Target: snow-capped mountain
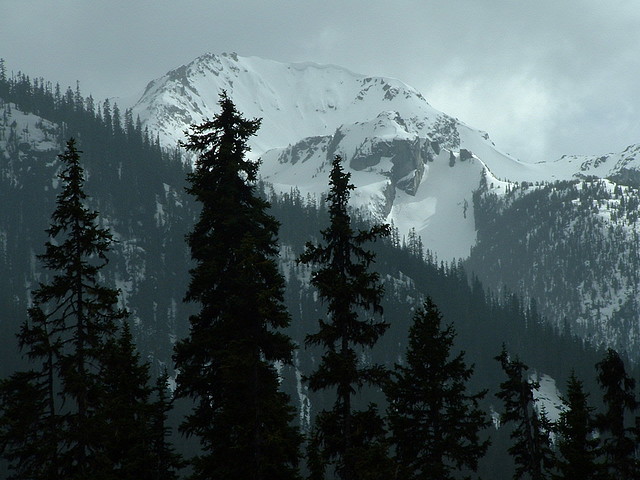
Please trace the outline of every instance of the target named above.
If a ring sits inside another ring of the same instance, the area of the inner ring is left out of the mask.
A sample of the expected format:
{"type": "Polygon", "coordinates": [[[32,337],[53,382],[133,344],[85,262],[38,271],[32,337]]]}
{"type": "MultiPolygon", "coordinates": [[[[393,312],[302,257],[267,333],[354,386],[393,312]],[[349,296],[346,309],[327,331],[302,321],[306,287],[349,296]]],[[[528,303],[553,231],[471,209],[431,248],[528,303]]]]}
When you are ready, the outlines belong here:
{"type": "Polygon", "coordinates": [[[444,260],[469,258],[468,264],[488,286],[498,289],[504,285],[526,297],[540,299],[540,309],[559,326],[568,319],[574,332],[620,348],[640,349],[635,327],[640,309],[631,299],[638,283],[631,275],[617,275],[618,255],[633,255],[626,261],[637,265],[639,252],[630,242],[640,234],[640,226],[629,208],[635,201],[640,180],[640,145],[630,146],[621,153],[598,156],[565,156],[553,162],[524,163],[502,152],[485,133],[434,109],[420,93],[398,80],[357,74],[336,66],[326,66],[310,63],[290,64],[232,54],[204,55],[151,82],[132,110],[166,147],[174,147],[190,124],[216,115],[220,91],[225,90],[244,116],[262,118],[262,127],[251,143],[253,158],[262,158],[261,175],[278,193],[293,190],[318,196],[327,190],[328,167],[334,155],[342,155],[349,166],[356,189],[352,203],[380,220],[393,223],[404,236],[414,228],[426,248],[444,260]],[[607,179],[611,198],[586,198],[600,189],[581,183],[568,189],[566,182],[591,182],[595,179],[607,179]],[[558,279],[570,275],[552,267],[570,262],[576,285],[558,279]],[[532,193],[533,210],[512,199],[525,198],[532,193]],[[580,279],[595,271],[607,272],[604,278],[580,279]],[[567,256],[565,245],[574,245],[567,256]],[[568,293],[560,295],[558,284],[568,293]],[[554,235],[540,236],[549,229],[554,235]],[[555,219],[546,214],[557,211],[555,219]],[[612,246],[598,249],[595,245],[612,246]]]}
{"type": "Polygon", "coordinates": [[[342,155],[350,165],[357,191],[353,204],[367,209],[379,220],[394,223],[404,235],[414,227],[426,246],[442,259],[466,258],[476,241],[472,192],[478,187],[482,172],[496,185],[558,181],[593,176],[603,178],[615,175],[632,176],[639,161],[634,160],[640,146],[630,147],[623,153],[597,157],[566,156],[554,162],[524,163],[500,151],[485,133],[434,109],[419,92],[398,80],[357,74],[338,66],[309,63],[285,63],[233,54],[205,54],[149,83],[144,93],[132,108],[151,131],[157,133],[163,146],[173,147],[182,140],[188,127],[216,114],[220,92],[225,90],[245,117],[262,119],[261,129],[251,141],[251,156],[262,159],[261,176],[282,193],[296,187],[303,193],[322,194],[326,189],[327,167],[334,155],[342,155]]]}
{"type": "Polygon", "coordinates": [[[258,156],[270,148],[284,147],[307,137],[331,134],[341,125],[375,118],[380,112],[391,109],[398,111],[412,132],[425,134],[441,114],[431,107],[417,91],[397,80],[369,77],[353,73],[341,67],[319,65],[311,63],[287,64],[254,57],[240,57],[234,54],[206,54],[150,83],[133,110],[150,129],[160,134],[161,141],[166,145],[172,145],[184,138],[184,131],[191,124],[213,116],[218,110],[219,93],[223,90],[227,91],[239,110],[247,117],[256,117],[264,119],[259,134],[252,141],[253,155],[258,156]]]}
{"type": "Polygon", "coordinates": [[[482,170],[488,168],[496,177],[530,178],[528,171],[537,172],[541,167],[522,163],[499,151],[485,133],[474,129],[430,106],[421,93],[397,80],[356,74],[340,67],[316,65],[312,63],[288,64],[252,57],[206,54],[152,82],[133,109],[151,131],[157,132],[163,145],[172,146],[182,139],[189,125],[213,116],[218,110],[219,93],[225,89],[244,116],[263,118],[261,128],[251,143],[253,156],[262,158],[261,175],[280,192],[298,188],[303,193],[319,194],[327,190],[327,167],[334,155],[342,155],[350,165],[357,190],[356,206],[366,206],[379,220],[393,221],[403,235],[414,227],[431,250],[444,259],[467,257],[475,239],[471,194],[479,182],[482,170]]]}

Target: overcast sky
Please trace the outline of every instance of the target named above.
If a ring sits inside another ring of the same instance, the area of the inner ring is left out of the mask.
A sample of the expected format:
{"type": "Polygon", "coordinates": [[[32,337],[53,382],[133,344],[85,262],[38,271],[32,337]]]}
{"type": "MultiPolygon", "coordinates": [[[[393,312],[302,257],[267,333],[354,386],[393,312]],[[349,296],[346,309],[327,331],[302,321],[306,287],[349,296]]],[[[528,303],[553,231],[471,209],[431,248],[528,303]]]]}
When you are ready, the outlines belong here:
{"type": "Polygon", "coordinates": [[[132,95],[143,90],[147,82],[206,52],[234,52],[244,56],[257,56],[285,62],[308,61],[340,65],[358,73],[395,77],[418,89],[434,107],[487,132],[499,147],[526,161],[553,160],[564,154],[601,154],[623,150],[629,144],[640,142],[640,3],[636,0],[378,0],[103,0],[0,0],[0,54],[9,68],[72,86],[79,79],[84,94],[92,93],[95,98],[132,95]]]}

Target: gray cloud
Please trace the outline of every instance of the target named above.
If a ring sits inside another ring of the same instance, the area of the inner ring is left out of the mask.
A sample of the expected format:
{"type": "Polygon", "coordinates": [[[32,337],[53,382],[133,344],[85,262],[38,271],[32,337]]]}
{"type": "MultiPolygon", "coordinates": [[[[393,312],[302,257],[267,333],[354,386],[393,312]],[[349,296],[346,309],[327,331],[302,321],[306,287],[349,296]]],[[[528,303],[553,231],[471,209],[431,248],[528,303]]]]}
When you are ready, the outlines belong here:
{"type": "Polygon", "coordinates": [[[324,1],[302,0],[247,0],[232,2],[206,0],[109,2],[83,0],[48,2],[4,0],[0,22],[0,56],[6,58],[9,68],[73,85],[79,78],[84,91],[97,97],[133,95],[142,90],[148,81],[205,52],[234,52],[285,61],[311,61],[338,64],[362,73],[397,77],[421,91],[433,106],[487,132],[501,148],[527,161],[558,158],[561,154],[586,153],[599,154],[623,149],[627,144],[640,142],[640,55],[640,4],[633,0],[614,1],[578,0],[523,2],[508,0],[397,0],[393,2],[377,0],[324,1]]]}

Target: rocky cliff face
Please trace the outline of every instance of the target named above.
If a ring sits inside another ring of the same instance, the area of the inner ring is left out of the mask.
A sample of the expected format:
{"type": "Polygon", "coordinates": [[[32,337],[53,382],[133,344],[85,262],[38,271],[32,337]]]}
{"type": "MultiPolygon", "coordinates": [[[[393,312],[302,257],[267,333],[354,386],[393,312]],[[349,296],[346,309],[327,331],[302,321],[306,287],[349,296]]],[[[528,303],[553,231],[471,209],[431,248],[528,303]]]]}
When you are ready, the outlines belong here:
{"type": "Polygon", "coordinates": [[[359,75],[338,67],[309,64],[286,64],[255,58],[245,58],[232,55],[205,55],[151,83],[134,109],[168,146],[176,142],[188,124],[215,114],[218,92],[224,88],[244,114],[263,118],[263,126],[252,145],[252,155],[262,160],[261,175],[280,194],[294,190],[318,198],[326,191],[327,168],[334,155],[344,156],[357,187],[352,204],[380,221],[392,222],[405,237],[415,230],[425,247],[441,260],[468,259],[467,266],[495,290],[505,287],[538,301],[541,309],[557,327],[568,323],[571,330],[595,341],[635,350],[631,345],[640,312],[631,299],[636,284],[620,265],[622,260],[635,266],[639,254],[632,244],[638,230],[633,220],[616,210],[635,201],[634,187],[640,186],[640,146],[629,146],[624,152],[602,156],[565,156],[553,162],[524,163],[502,153],[485,134],[431,107],[418,92],[396,80],[359,75]],[[608,192],[623,188],[619,197],[604,199],[590,186],[594,179],[606,179],[608,192]],[[563,182],[580,181],[575,188],[581,192],[580,209],[563,182]],[[571,219],[570,226],[559,227],[559,218],[571,219]],[[568,265],[567,244],[574,255],[568,265]],[[554,230],[550,238],[538,233],[554,230]],[[558,205],[558,196],[567,199],[558,205]]]}
{"type": "MultiPolygon", "coordinates": [[[[357,187],[352,205],[379,221],[392,222],[399,230],[400,240],[418,234],[425,248],[440,260],[462,259],[489,286],[499,291],[503,286],[536,301],[551,323],[588,338],[634,352],[640,349],[636,331],[640,312],[634,300],[638,285],[633,273],[638,262],[636,211],[640,146],[631,146],[621,153],[595,157],[566,156],[554,162],[526,164],[501,153],[486,134],[432,108],[419,93],[398,81],[355,74],[339,67],[310,64],[287,64],[231,55],[205,55],[151,83],[133,110],[166,145],[175,145],[188,124],[216,114],[219,89],[225,88],[245,115],[263,117],[263,126],[253,144],[252,157],[261,159],[261,176],[280,195],[296,189],[302,196],[319,199],[327,190],[328,167],[334,155],[343,155],[357,187]],[[607,188],[594,187],[601,180],[607,188]]],[[[88,151],[90,183],[99,193],[96,205],[120,240],[123,263],[114,262],[114,278],[126,298],[133,299],[142,287],[151,289],[140,296],[146,298],[160,285],[174,282],[162,269],[186,272],[187,257],[181,237],[188,229],[184,219],[190,204],[176,181],[184,171],[162,171],[134,159],[122,160],[122,151],[97,159],[88,151]],[[171,254],[163,253],[176,231],[180,231],[171,254]],[[150,238],[141,230],[158,231],[150,238]],[[156,255],[162,262],[149,261],[156,255]]],[[[19,238],[40,238],[55,187],[55,139],[64,135],[61,126],[4,103],[0,140],[4,162],[1,166],[2,190],[6,221],[0,227],[0,258],[7,266],[22,262],[21,274],[6,280],[9,291],[33,281],[36,251],[19,238]],[[38,205],[37,212],[24,217],[29,205],[38,205]],[[40,219],[38,228],[27,226],[30,219],[40,219]]],[[[163,330],[180,314],[182,290],[160,302],[145,304],[135,315],[156,318],[163,330]]]]}
{"type": "Polygon", "coordinates": [[[354,206],[369,209],[377,220],[393,221],[405,236],[412,227],[417,229],[431,249],[444,259],[466,257],[475,238],[471,194],[478,185],[483,164],[489,164],[494,170],[518,170],[520,163],[497,150],[486,133],[475,130],[433,108],[417,91],[397,80],[356,74],[340,67],[311,64],[285,64],[257,58],[207,54],[151,82],[133,109],[148,127],[158,133],[164,145],[174,145],[183,135],[189,124],[215,115],[219,92],[225,90],[245,116],[263,118],[262,127],[251,144],[253,157],[262,159],[262,177],[281,192],[296,188],[305,194],[321,195],[325,190],[325,168],[334,155],[342,155],[354,173],[354,182],[358,188],[354,206]],[[450,170],[428,167],[437,160],[450,166],[473,164],[477,149],[482,153],[482,161],[473,167],[450,170]],[[456,184],[453,189],[442,189],[437,197],[431,192],[424,192],[427,177],[430,184],[456,184]],[[453,214],[458,221],[450,221],[453,214]]]}

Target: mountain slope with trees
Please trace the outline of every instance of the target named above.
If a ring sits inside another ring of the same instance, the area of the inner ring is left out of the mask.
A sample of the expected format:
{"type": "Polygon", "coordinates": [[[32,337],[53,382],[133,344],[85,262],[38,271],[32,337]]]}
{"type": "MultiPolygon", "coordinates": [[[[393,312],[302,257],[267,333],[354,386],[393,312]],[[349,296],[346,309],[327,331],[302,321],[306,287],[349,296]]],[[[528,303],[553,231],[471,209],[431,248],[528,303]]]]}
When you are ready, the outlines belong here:
{"type": "MultiPolygon", "coordinates": [[[[193,228],[200,209],[184,191],[188,169],[174,152],[166,152],[125,113],[123,121],[110,104],[91,109],[91,101],[77,94],[78,102],[71,103],[74,93],[59,96],[47,82],[20,76],[15,80],[1,84],[7,98],[2,98],[1,109],[6,119],[0,127],[0,266],[5,275],[0,278],[2,310],[0,321],[5,334],[1,351],[7,361],[2,363],[4,377],[24,365],[16,360],[14,334],[24,320],[33,288],[44,276],[35,259],[47,239],[45,232],[60,184],[56,182],[56,156],[62,149],[65,135],[75,135],[85,157],[90,208],[100,211],[99,225],[109,229],[114,238],[109,264],[103,269],[105,281],[121,289],[120,303],[131,312],[132,333],[154,377],[170,365],[173,342],[188,335],[188,319],[195,309],[181,302],[189,285],[189,269],[193,266],[184,237],[193,228]]],[[[403,239],[395,229],[389,238],[371,245],[377,261],[372,265],[385,288],[383,320],[391,326],[372,351],[362,357],[368,363],[392,367],[406,351],[408,331],[415,309],[430,295],[447,322],[455,325],[457,344],[468,362],[475,365],[475,375],[469,379],[469,391],[495,389],[502,380],[499,367],[493,359],[504,342],[535,370],[551,375],[562,385],[574,368],[589,393],[599,390],[592,368],[602,354],[589,345],[542,321],[535,304],[506,291],[498,293],[486,291],[476,276],[470,280],[461,264],[436,263],[414,232],[403,239]]],[[[299,347],[293,354],[293,366],[281,366],[282,386],[297,408],[300,427],[306,433],[316,412],[331,406],[332,400],[320,392],[314,394],[300,378],[315,370],[319,360],[313,351],[303,347],[306,334],[317,330],[316,321],[326,312],[310,282],[311,267],[295,263],[308,241],[319,241],[321,231],[330,221],[326,198],[307,198],[294,190],[283,195],[274,193],[265,183],[255,186],[271,203],[270,213],[281,223],[279,267],[286,281],[284,300],[292,321],[286,331],[299,347]]],[[[508,478],[509,466],[503,461],[509,436],[500,430],[493,433],[493,445],[480,464],[480,474],[495,473],[497,478],[508,478]]],[[[354,229],[370,229],[367,213],[352,211],[354,229]]],[[[499,410],[491,391],[479,404],[486,411],[499,410]]],[[[378,401],[381,395],[373,393],[367,400],[378,401]]]]}
{"type": "Polygon", "coordinates": [[[30,368],[17,371],[0,382],[0,450],[11,468],[13,479],[47,479],[58,478],[81,479],[98,475],[105,479],[150,479],[159,472],[154,470],[156,449],[151,448],[152,426],[155,422],[150,396],[148,364],[140,361],[128,327],[127,312],[118,306],[118,291],[103,284],[101,274],[108,261],[108,254],[113,238],[109,230],[97,225],[98,213],[86,207],[85,176],[73,137],[67,143],[64,153],[59,155],[62,165],[58,178],[62,186],[52,215],[44,254],[38,256],[48,275],[33,293],[33,303],[18,335],[18,345],[30,368]],[[118,339],[115,331],[122,329],[118,339]]]}
{"type": "Polygon", "coordinates": [[[188,175],[189,185],[187,190],[202,206],[197,221],[187,238],[194,264],[185,300],[198,304],[200,311],[189,318],[190,334],[176,343],[174,358],[177,375],[176,398],[193,400],[193,409],[180,426],[182,434],[198,437],[202,451],[192,462],[194,479],[249,478],[260,480],[297,479],[301,436],[293,421],[296,413],[287,395],[280,391],[276,364],[292,363],[293,341],[281,330],[289,326],[290,318],[284,306],[284,281],[276,262],[278,222],[267,212],[269,204],[257,195],[255,187],[258,164],[246,159],[247,141],[259,127],[261,121],[244,119],[224,92],[220,98],[221,113],[212,120],[192,127],[185,148],[198,154],[194,171],[188,175]]]}
{"type": "Polygon", "coordinates": [[[494,289],[509,288],[523,296],[536,300],[536,308],[554,327],[592,342],[625,351],[636,361],[640,354],[640,305],[637,300],[640,281],[639,216],[640,192],[636,187],[618,184],[608,180],[593,178],[578,181],[515,185],[509,186],[505,194],[498,193],[485,181],[474,195],[475,217],[478,230],[478,241],[465,265],[468,270],[476,273],[484,284],[494,289]]]}

